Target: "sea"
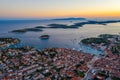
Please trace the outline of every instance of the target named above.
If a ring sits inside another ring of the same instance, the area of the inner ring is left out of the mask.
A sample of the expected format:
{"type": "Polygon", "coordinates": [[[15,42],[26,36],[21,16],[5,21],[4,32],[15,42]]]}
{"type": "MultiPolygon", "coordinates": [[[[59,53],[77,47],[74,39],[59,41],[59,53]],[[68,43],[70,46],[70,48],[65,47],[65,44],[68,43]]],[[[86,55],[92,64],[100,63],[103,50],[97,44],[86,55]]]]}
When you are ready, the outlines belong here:
{"type": "Polygon", "coordinates": [[[104,51],[100,50],[98,50],[89,46],[83,45],[80,44],[80,41],[85,38],[94,37],[96,37],[101,34],[119,34],[120,32],[120,23],[110,23],[106,25],[91,24],[87,24],[81,27],[73,29],[68,29],[56,28],[52,29],[48,28],[42,29],[43,31],[38,32],[34,32],[18,33],[13,33],[10,31],[15,30],[27,28],[33,28],[37,26],[47,26],[49,24],[62,24],[71,25],[75,23],[87,21],[88,20],[72,20],[74,21],[68,20],[0,20],[0,37],[8,37],[19,38],[21,41],[21,43],[11,47],[19,47],[26,46],[26,45],[35,47],[37,49],[41,49],[54,47],[63,48],[68,48],[93,54],[97,55],[100,54],[104,54],[104,51]],[[50,35],[50,38],[45,40],[40,39],[39,36],[46,34],[50,35]]]}

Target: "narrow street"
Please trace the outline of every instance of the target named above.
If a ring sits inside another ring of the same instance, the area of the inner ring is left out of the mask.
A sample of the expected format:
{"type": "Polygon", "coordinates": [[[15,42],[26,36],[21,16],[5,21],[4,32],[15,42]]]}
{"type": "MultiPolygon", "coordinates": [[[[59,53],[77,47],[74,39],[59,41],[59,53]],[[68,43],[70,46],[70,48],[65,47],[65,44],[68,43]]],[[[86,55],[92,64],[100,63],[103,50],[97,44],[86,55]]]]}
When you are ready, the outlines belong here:
{"type": "Polygon", "coordinates": [[[86,74],[83,80],[91,80],[93,78],[93,74],[91,72],[93,69],[92,65],[93,65],[95,61],[99,59],[98,57],[94,56],[93,58],[87,65],[89,69],[86,73],[86,74]]]}

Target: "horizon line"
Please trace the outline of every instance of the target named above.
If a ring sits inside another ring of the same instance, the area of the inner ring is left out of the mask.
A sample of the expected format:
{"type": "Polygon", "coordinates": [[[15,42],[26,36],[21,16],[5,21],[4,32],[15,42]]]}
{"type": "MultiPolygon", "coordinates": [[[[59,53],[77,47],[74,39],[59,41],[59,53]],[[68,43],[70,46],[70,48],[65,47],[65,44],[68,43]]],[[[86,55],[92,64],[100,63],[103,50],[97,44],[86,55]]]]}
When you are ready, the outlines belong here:
{"type": "Polygon", "coordinates": [[[67,18],[79,18],[92,19],[116,19],[120,18],[120,17],[55,17],[57,18],[53,17],[49,17],[51,18],[0,18],[0,20],[50,20],[59,19],[64,18],[62,19],[67,18]]]}

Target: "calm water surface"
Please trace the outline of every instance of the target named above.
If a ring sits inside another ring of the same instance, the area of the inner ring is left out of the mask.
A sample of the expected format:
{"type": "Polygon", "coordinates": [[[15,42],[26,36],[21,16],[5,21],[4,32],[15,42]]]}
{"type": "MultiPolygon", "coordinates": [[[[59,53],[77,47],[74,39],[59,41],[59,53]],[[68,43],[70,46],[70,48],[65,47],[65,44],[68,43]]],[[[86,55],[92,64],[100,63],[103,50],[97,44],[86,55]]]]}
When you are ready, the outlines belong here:
{"type": "Polygon", "coordinates": [[[41,25],[47,26],[45,25],[55,23],[63,24],[67,24],[68,25],[79,22],[81,21],[73,21],[72,23],[69,21],[62,21],[48,20],[44,21],[46,20],[21,20],[17,21],[13,20],[15,21],[0,21],[0,37],[15,37],[21,39],[21,44],[19,44],[19,46],[23,46],[27,45],[37,47],[35,48],[41,49],[51,47],[61,47],[74,49],[79,50],[83,50],[81,51],[95,54],[100,54],[104,52],[102,51],[100,51],[93,48],[79,45],[80,40],[89,37],[96,37],[100,34],[116,34],[120,33],[120,23],[114,23],[106,25],[85,25],[82,27],[77,28],[79,29],[43,29],[43,31],[41,32],[29,32],[22,34],[11,33],[9,32],[16,29],[31,28],[41,25]],[[51,37],[47,40],[42,40],[38,38],[42,35],[44,34],[49,34],[50,36],[51,37]]]}

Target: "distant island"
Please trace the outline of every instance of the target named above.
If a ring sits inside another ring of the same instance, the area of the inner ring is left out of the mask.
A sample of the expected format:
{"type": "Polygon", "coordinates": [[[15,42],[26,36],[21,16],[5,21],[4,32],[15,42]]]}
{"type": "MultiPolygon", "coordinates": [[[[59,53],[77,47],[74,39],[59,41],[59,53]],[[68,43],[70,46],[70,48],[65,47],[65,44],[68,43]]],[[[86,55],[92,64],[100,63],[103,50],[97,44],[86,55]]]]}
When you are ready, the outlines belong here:
{"type": "Polygon", "coordinates": [[[35,28],[26,28],[24,29],[14,30],[10,32],[21,33],[25,33],[30,31],[34,32],[43,31],[43,30],[35,28]]]}
{"type": "Polygon", "coordinates": [[[75,23],[74,26],[83,26],[87,24],[96,24],[105,25],[109,23],[115,23],[120,22],[120,20],[109,20],[107,21],[93,21],[81,22],[75,23]]]}
{"type": "Polygon", "coordinates": [[[47,28],[61,28],[65,29],[74,28],[78,28],[78,26],[70,25],[58,24],[51,24],[47,25],[50,27],[47,28]]]}
{"type": "Polygon", "coordinates": [[[120,22],[120,20],[110,20],[106,21],[88,21],[75,23],[73,25],[59,24],[50,24],[46,25],[49,27],[42,26],[38,26],[34,28],[43,28],[41,29],[46,28],[62,28],[66,29],[73,28],[77,28],[82,27],[87,24],[94,24],[107,25],[109,23],[115,23],[120,22]]]}
{"type": "Polygon", "coordinates": [[[71,17],[69,18],[64,18],[52,19],[53,20],[86,20],[86,18],[77,18],[71,17]]]}
{"type": "MultiPolygon", "coordinates": [[[[115,23],[120,22],[120,20],[110,20],[106,21],[88,21],[75,23],[71,25],[61,24],[56,24],[52,23],[54,24],[49,24],[45,26],[37,26],[33,28],[29,28],[14,30],[10,32],[18,33],[22,33],[29,32],[30,31],[35,32],[44,31],[42,29],[52,28],[57,29],[57,28],[70,29],[72,28],[73,30],[73,28],[76,29],[80,27],[82,27],[87,24],[93,24],[106,25],[109,23],[115,23]]],[[[65,18],[64,20],[76,19],[77,20],[76,18],[65,18]]],[[[60,20],[59,18],[58,20],[60,20]]],[[[62,19],[61,18],[61,20],[62,20],[62,19]]]]}

